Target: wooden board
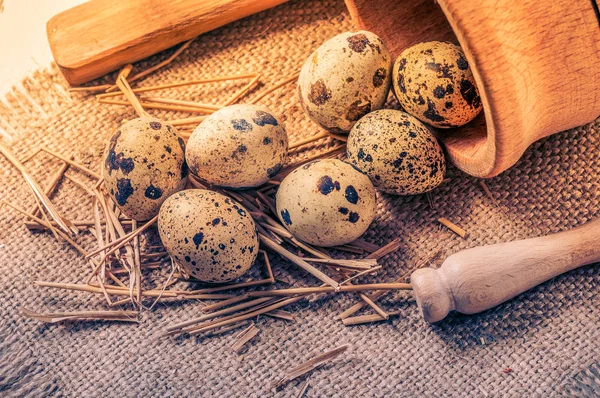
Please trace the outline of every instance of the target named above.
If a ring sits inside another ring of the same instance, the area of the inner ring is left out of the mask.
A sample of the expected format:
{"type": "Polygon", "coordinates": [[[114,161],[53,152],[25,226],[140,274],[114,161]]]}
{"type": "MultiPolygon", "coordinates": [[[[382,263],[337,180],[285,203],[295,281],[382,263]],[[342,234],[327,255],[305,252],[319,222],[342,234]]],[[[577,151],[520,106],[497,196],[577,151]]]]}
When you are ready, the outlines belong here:
{"type": "Polygon", "coordinates": [[[281,4],[288,0],[92,0],[55,16],[47,24],[48,39],[55,60],[69,83],[73,85],[81,84],[101,76],[122,66],[142,59],[206,32],[247,16],[281,4]]]}

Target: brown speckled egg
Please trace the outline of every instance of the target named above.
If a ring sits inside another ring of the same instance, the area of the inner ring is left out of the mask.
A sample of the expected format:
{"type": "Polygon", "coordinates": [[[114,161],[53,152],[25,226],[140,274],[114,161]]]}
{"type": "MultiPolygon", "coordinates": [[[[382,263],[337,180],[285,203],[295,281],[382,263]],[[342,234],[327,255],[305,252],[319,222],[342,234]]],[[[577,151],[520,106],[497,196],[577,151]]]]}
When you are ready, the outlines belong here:
{"type": "Polygon", "coordinates": [[[259,245],[255,224],[248,211],[236,201],[216,192],[202,189],[192,189],[179,192],[168,198],[161,207],[158,220],[158,229],[163,244],[173,260],[190,276],[205,282],[221,283],[233,280],[241,276],[252,266],[258,253],[259,245]]]}
{"type": "Polygon", "coordinates": [[[117,129],[110,139],[105,150],[103,174],[105,186],[114,202],[126,216],[139,221],[147,220],[157,215],[161,205],[172,193],[183,189],[187,180],[188,169],[185,160],[185,144],[175,128],[161,120],[149,117],[140,117],[125,123],[117,129]]]}
{"type": "Polygon", "coordinates": [[[298,168],[285,177],[276,193],[276,206],[279,219],[294,236],[308,243],[320,246],[333,246],[346,244],[360,237],[368,228],[376,215],[376,191],[368,177],[352,165],[337,159],[329,159],[310,162],[298,168]]]}
{"type": "Polygon", "coordinates": [[[209,183],[219,186],[238,189],[259,186],[267,181],[278,173],[286,159],[288,147],[288,140],[286,132],[269,110],[260,106],[248,104],[240,104],[226,107],[210,115],[195,129],[187,143],[186,157],[191,172],[209,183]]]}
{"type": "Polygon", "coordinates": [[[406,111],[420,120],[438,128],[450,128],[464,125],[476,117],[482,108],[481,99],[471,70],[462,50],[457,46],[450,43],[436,41],[417,44],[403,51],[394,63],[393,72],[393,90],[399,102],[406,111]]]}
{"type": "Polygon", "coordinates": [[[385,109],[373,112],[361,119],[353,128],[348,136],[347,149],[348,161],[366,173],[378,190],[388,193],[401,195],[418,194],[431,190],[437,186],[443,181],[446,169],[444,154],[439,144],[434,136],[423,123],[405,112],[395,110],[385,109]]]}
{"type": "Polygon", "coordinates": [[[311,54],[304,64],[299,75],[298,85],[300,102],[310,118],[325,129],[335,133],[347,133],[357,120],[369,112],[383,107],[389,91],[391,75],[391,55],[380,38],[367,30],[354,33],[348,32],[340,34],[327,41],[311,54]]]}

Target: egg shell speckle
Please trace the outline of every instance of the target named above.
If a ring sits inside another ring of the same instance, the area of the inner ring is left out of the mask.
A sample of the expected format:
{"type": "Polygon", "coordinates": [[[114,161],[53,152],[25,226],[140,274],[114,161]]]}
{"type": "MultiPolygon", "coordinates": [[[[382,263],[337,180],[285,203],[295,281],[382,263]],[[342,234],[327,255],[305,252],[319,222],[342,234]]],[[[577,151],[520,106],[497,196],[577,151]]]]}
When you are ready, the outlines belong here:
{"type": "Polygon", "coordinates": [[[347,149],[348,161],[366,173],[370,178],[376,188],[383,192],[400,195],[417,194],[426,192],[436,187],[443,181],[446,169],[445,159],[442,149],[434,136],[423,123],[405,112],[394,110],[386,109],[373,112],[361,119],[353,128],[348,136],[347,149]]]}
{"type": "Polygon", "coordinates": [[[368,177],[353,166],[338,159],[328,159],[311,162],[299,167],[288,175],[282,182],[276,195],[276,206],[278,217],[286,228],[296,237],[308,243],[320,246],[334,246],[348,243],[360,237],[368,228],[376,214],[376,191],[368,177]]]}
{"type": "Polygon", "coordinates": [[[482,109],[481,98],[467,60],[460,47],[448,42],[427,42],[415,45],[403,51],[394,63],[393,70],[393,90],[401,106],[409,113],[424,122],[439,128],[450,128],[464,125],[476,117],[482,109]]]}
{"type": "Polygon", "coordinates": [[[112,199],[126,216],[141,221],[150,219],[158,214],[161,205],[171,194],[184,188],[188,173],[188,169],[185,160],[185,144],[174,127],[158,119],[147,117],[140,117],[125,123],[117,129],[110,139],[105,150],[103,174],[105,186],[112,199]]]}
{"type": "Polygon", "coordinates": [[[166,200],[160,210],[158,221],[158,229],[163,244],[174,261],[189,275],[204,282],[219,283],[234,280],[248,271],[256,259],[259,247],[255,223],[247,210],[240,204],[232,199],[213,191],[198,189],[191,189],[176,193],[166,200]]]}
{"type": "Polygon", "coordinates": [[[369,112],[383,107],[389,91],[391,80],[391,55],[380,38],[368,31],[342,33],[325,42],[311,54],[302,67],[298,81],[299,99],[305,111],[312,120],[331,132],[338,133],[347,133],[356,121],[369,112]]]}
{"type": "Polygon", "coordinates": [[[186,158],[192,173],[212,184],[219,186],[238,189],[259,186],[275,176],[280,170],[286,159],[288,147],[288,138],[286,132],[269,110],[260,106],[248,104],[240,104],[226,107],[210,115],[195,129],[187,143],[186,158]]]}

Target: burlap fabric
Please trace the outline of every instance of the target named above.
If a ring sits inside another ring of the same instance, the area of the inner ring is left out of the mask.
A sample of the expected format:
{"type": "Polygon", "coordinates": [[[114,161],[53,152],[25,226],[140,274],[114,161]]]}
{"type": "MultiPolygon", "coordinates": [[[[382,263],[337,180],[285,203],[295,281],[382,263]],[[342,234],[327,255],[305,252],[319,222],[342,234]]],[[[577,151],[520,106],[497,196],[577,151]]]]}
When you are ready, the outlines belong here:
{"type": "MultiPolygon", "coordinates": [[[[195,302],[160,304],[151,311],[142,311],[141,324],[95,323],[44,325],[19,315],[22,306],[45,312],[106,308],[101,296],[36,288],[30,283],[36,279],[80,283],[89,270],[78,253],[46,233],[32,234],[22,225],[23,217],[3,207],[0,213],[0,356],[0,395],[114,396],[208,396],[231,397],[292,396],[299,392],[300,382],[293,382],[277,393],[268,386],[283,369],[346,342],[352,346],[344,356],[310,375],[309,397],[351,397],[416,396],[541,397],[598,393],[598,355],[600,351],[599,301],[600,268],[590,265],[555,279],[495,309],[473,316],[453,315],[436,325],[425,324],[409,294],[400,292],[381,301],[384,308],[401,311],[401,315],[385,323],[345,328],[334,316],[357,300],[355,296],[327,296],[290,307],[299,317],[298,324],[263,317],[257,322],[261,332],[240,358],[231,351],[232,334],[209,338],[156,339],[165,325],[197,315],[202,304],[195,302]]],[[[397,236],[402,236],[402,248],[382,261],[385,271],[372,280],[391,280],[440,249],[441,255],[434,265],[459,249],[563,231],[599,216],[600,126],[598,122],[536,142],[514,168],[487,182],[501,208],[496,207],[482,192],[475,179],[450,166],[448,182],[432,192],[432,208],[425,196],[397,197],[380,195],[377,218],[364,238],[381,246],[397,236]],[[468,230],[471,236],[464,240],[437,225],[437,217],[446,217],[468,230]]],[[[298,70],[311,51],[333,35],[353,28],[342,1],[323,0],[310,2],[294,1],[201,36],[175,63],[144,80],[142,85],[236,73],[261,72],[270,84],[298,70]]],[[[63,154],[74,154],[79,161],[97,169],[105,140],[123,119],[136,117],[130,108],[98,104],[93,97],[67,93],[65,83],[55,67],[37,73],[14,90],[0,106],[0,126],[16,137],[10,147],[22,158],[42,144],[63,154]]],[[[292,141],[319,131],[301,111],[292,84],[261,101],[281,116],[292,141]]],[[[33,204],[21,176],[0,156],[0,196],[28,208],[33,204]]],[[[69,181],[63,181],[55,198],[58,207],[72,219],[89,218],[90,200],[69,181]]],[[[220,102],[242,83],[225,83],[161,93],[182,99],[220,102]]],[[[42,154],[29,164],[35,177],[44,184],[61,164],[42,154]]],[[[273,261],[278,275],[291,275],[298,285],[315,285],[319,282],[281,261],[273,261]]],[[[163,119],[175,119],[176,113],[153,112],[163,119]]],[[[152,65],[172,52],[168,51],[147,61],[152,65]]],[[[85,236],[82,242],[92,249],[93,240],[85,236]]],[[[312,148],[308,153],[323,149],[330,143],[312,148]]]]}

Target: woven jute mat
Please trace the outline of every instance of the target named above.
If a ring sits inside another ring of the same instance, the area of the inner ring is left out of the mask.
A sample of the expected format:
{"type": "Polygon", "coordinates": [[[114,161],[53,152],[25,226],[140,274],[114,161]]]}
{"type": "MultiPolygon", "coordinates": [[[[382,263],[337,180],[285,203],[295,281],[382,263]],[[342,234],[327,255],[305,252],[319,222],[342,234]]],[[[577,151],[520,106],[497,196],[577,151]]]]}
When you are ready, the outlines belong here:
{"type": "MultiPolygon", "coordinates": [[[[353,295],[324,296],[290,307],[300,320],[296,323],[262,317],[257,324],[261,331],[241,357],[230,350],[232,334],[208,338],[157,339],[165,325],[198,315],[201,302],[163,303],[141,314],[141,324],[91,323],[47,325],[20,316],[21,306],[44,312],[106,309],[102,296],[32,287],[32,280],[82,282],[89,270],[82,257],[47,233],[30,233],[23,225],[24,218],[5,207],[0,212],[0,396],[200,396],[239,397],[292,396],[299,391],[301,381],[294,381],[277,393],[268,386],[285,368],[347,342],[351,347],[342,357],[311,374],[308,396],[337,397],[425,396],[544,397],[598,392],[598,356],[600,352],[599,267],[590,265],[556,278],[492,310],[473,316],[452,315],[436,325],[424,323],[409,292],[389,294],[380,305],[401,315],[382,324],[345,327],[334,317],[358,299],[353,295]]],[[[384,271],[371,281],[389,281],[440,250],[442,255],[431,265],[438,266],[446,256],[466,248],[567,230],[600,216],[600,121],[535,142],[515,167],[486,182],[499,204],[499,208],[485,196],[475,179],[450,166],[448,173],[450,180],[431,193],[432,207],[424,195],[401,197],[380,195],[377,216],[364,238],[380,246],[400,235],[403,247],[383,259],[384,271]],[[466,240],[438,227],[436,218],[446,217],[470,231],[466,240]]],[[[268,86],[295,72],[318,45],[338,33],[354,28],[342,1],[310,1],[294,1],[201,36],[172,64],[138,83],[144,85],[227,74],[261,72],[268,86]]],[[[56,68],[44,69],[23,82],[0,104],[0,127],[14,137],[10,147],[21,159],[43,145],[98,170],[105,140],[123,120],[136,117],[130,107],[98,104],[93,97],[70,92],[56,68]]],[[[281,117],[292,141],[319,131],[300,110],[293,83],[260,101],[281,117]]],[[[70,219],[89,219],[90,199],[72,183],[63,180],[53,200],[70,219]]],[[[0,156],[0,196],[29,209],[34,203],[19,173],[0,156]]],[[[231,82],[169,91],[162,96],[219,103],[244,83],[231,82]]],[[[35,178],[45,184],[61,164],[47,155],[40,155],[28,164],[35,178]]],[[[273,256],[275,272],[296,281],[296,285],[318,285],[318,281],[273,256]]],[[[135,66],[141,69],[168,57],[169,50],[135,66]]],[[[335,144],[326,140],[302,154],[308,156],[335,144]]],[[[168,121],[183,115],[160,111],[153,114],[168,121]]],[[[93,239],[84,234],[83,245],[94,248],[93,239]]],[[[84,182],[87,177],[68,171],[84,182]]],[[[101,82],[113,82],[114,74],[101,82]]],[[[257,88],[247,98],[259,95],[257,88]]]]}

